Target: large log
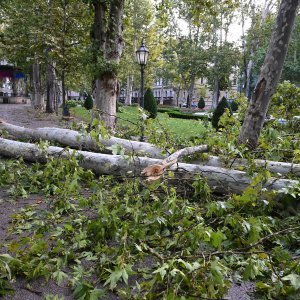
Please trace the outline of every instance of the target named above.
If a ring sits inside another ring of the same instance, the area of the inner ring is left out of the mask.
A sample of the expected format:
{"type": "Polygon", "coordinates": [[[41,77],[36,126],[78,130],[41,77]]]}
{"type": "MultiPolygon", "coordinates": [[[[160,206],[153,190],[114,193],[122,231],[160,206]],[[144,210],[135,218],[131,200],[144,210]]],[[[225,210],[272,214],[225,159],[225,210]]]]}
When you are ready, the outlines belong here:
{"type": "MultiPolygon", "coordinates": [[[[270,161],[268,160],[256,159],[252,162],[258,167],[264,168],[274,173],[278,173],[284,175],[288,174],[292,174],[300,178],[300,164],[296,164],[284,162],[270,161]]],[[[227,168],[233,169],[242,168],[247,168],[248,163],[246,159],[234,158],[228,161],[224,162],[220,157],[214,156],[209,156],[202,161],[193,162],[194,164],[198,163],[202,165],[227,168]]]]}
{"type": "MultiPolygon", "coordinates": [[[[135,157],[129,161],[122,156],[118,155],[112,155],[88,152],[84,151],[76,151],[76,155],[80,157],[79,163],[84,168],[92,170],[96,174],[108,174],[130,176],[131,173],[134,176],[140,176],[141,171],[150,165],[158,164],[162,164],[163,160],[144,157],[135,157]]],[[[201,174],[207,181],[212,190],[223,193],[228,192],[239,194],[249,185],[250,179],[245,172],[214,167],[196,165],[183,163],[179,163],[169,168],[179,176],[201,174]]],[[[33,162],[39,161],[46,162],[48,156],[69,158],[73,154],[75,150],[67,149],[51,146],[44,150],[42,150],[35,144],[19,142],[0,138],[0,152],[2,156],[18,158],[21,157],[25,160],[33,162]]],[[[291,180],[271,178],[262,187],[271,190],[278,190],[295,186],[300,182],[296,180],[291,180]]]]}
{"type": "Polygon", "coordinates": [[[24,140],[29,139],[33,141],[46,140],[58,143],[62,145],[77,149],[84,149],[98,152],[102,150],[101,146],[108,150],[108,148],[114,145],[121,145],[127,153],[131,153],[144,156],[144,155],[156,158],[164,158],[165,156],[160,149],[151,144],[142,142],[128,140],[115,137],[111,137],[107,139],[99,137],[99,144],[87,133],[80,133],[73,130],[49,127],[46,127],[34,129],[22,127],[7,123],[0,119],[0,129],[7,131],[11,135],[18,139],[24,140]]]}
{"type": "MultiPolygon", "coordinates": [[[[5,130],[11,135],[18,139],[24,140],[29,139],[36,141],[41,139],[60,143],[62,145],[77,149],[83,149],[97,152],[102,150],[96,142],[90,135],[77,132],[72,130],[48,127],[35,129],[26,128],[10,124],[0,120],[0,129],[5,130]]],[[[110,139],[100,139],[100,143],[107,149],[115,144],[121,145],[127,153],[133,153],[140,156],[146,155],[155,158],[166,158],[161,149],[160,149],[151,144],[147,143],[128,140],[114,137],[110,137],[110,139]]],[[[263,167],[274,173],[279,173],[283,175],[290,173],[296,176],[300,177],[300,164],[296,164],[284,162],[278,162],[266,160],[260,160],[254,160],[254,164],[259,167],[263,167]]],[[[242,167],[247,167],[247,160],[243,159],[233,159],[225,163],[222,159],[216,156],[208,156],[205,160],[194,162],[194,164],[198,164],[217,167],[235,169],[242,167]]],[[[201,146],[202,152],[207,152],[209,148],[205,145],[201,146]]],[[[170,161],[170,157],[168,157],[168,161],[170,161]]]]}

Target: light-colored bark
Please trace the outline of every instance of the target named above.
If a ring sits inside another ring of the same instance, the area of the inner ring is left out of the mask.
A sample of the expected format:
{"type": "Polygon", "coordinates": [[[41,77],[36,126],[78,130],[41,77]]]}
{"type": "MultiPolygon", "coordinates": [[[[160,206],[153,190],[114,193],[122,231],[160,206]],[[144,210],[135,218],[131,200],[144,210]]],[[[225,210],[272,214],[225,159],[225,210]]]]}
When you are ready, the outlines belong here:
{"type": "MultiPolygon", "coordinates": [[[[175,172],[179,179],[188,175],[190,179],[198,173],[205,178],[213,191],[223,193],[229,192],[238,194],[248,187],[250,180],[245,172],[207,166],[203,166],[180,163],[169,168],[175,172]]],[[[161,164],[163,160],[141,157],[135,157],[131,160],[127,160],[123,157],[118,155],[113,155],[93,153],[84,151],[77,151],[75,155],[80,156],[79,164],[84,168],[92,170],[96,174],[108,174],[128,176],[128,171],[134,176],[140,176],[141,171],[150,165],[161,164]]],[[[46,162],[48,156],[68,158],[74,153],[74,150],[51,146],[42,151],[37,145],[9,140],[0,138],[0,152],[2,156],[18,158],[21,157],[27,161],[36,162],[34,161],[46,162]]],[[[280,179],[270,178],[262,187],[273,191],[296,186],[300,182],[295,180],[280,179]]]]}
{"type": "MultiPolygon", "coordinates": [[[[245,92],[245,96],[249,99],[250,99],[250,88],[252,72],[254,65],[254,59],[260,42],[259,41],[263,26],[271,10],[273,4],[273,0],[265,0],[264,5],[261,12],[261,15],[258,28],[258,31],[251,42],[250,55],[249,61],[247,65],[246,72],[245,92]]],[[[252,11],[252,26],[256,21],[257,17],[257,13],[255,11],[255,6],[253,6],[252,11]]]]}
{"type": "Polygon", "coordinates": [[[188,97],[189,101],[188,101],[187,105],[190,109],[193,99],[194,90],[195,80],[195,75],[193,74],[192,73],[191,78],[190,85],[188,91],[188,97]]]}
{"type": "Polygon", "coordinates": [[[97,109],[98,115],[100,120],[104,121],[105,126],[112,129],[115,129],[116,123],[116,103],[118,88],[118,84],[117,77],[111,74],[103,75],[100,79],[96,79],[96,84],[95,82],[96,87],[94,92],[95,98],[95,105],[97,109]]]}
{"type": "MultiPolygon", "coordinates": [[[[270,161],[266,160],[257,159],[253,161],[256,167],[264,168],[274,173],[280,173],[281,175],[292,174],[300,178],[300,164],[296,164],[284,162],[270,161]]],[[[205,160],[201,161],[193,162],[194,163],[198,163],[202,165],[227,168],[233,169],[242,168],[248,168],[248,163],[246,159],[233,159],[225,162],[220,158],[216,156],[208,156],[205,160]]]]}
{"type": "Polygon", "coordinates": [[[168,168],[177,163],[178,163],[179,158],[194,154],[194,153],[201,152],[205,152],[209,151],[207,145],[199,145],[201,146],[197,146],[189,147],[179,150],[172,154],[161,162],[161,164],[157,164],[151,165],[147,167],[143,170],[141,174],[147,177],[147,181],[151,181],[159,179],[167,169],[168,168]]]}
{"type": "Polygon", "coordinates": [[[127,78],[127,85],[126,92],[125,105],[131,105],[132,103],[132,99],[133,83],[133,77],[132,75],[128,75],[127,78]]]}
{"type": "Polygon", "coordinates": [[[98,110],[100,120],[103,120],[105,126],[114,130],[116,123],[116,105],[118,90],[119,87],[116,72],[116,67],[119,63],[124,46],[122,35],[123,26],[122,25],[123,20],[124,4],[125,0],[113,0],[111,1],[93,1],[94,13],[94,22],[92,32],[92,40],[94,51],[93,53],[95,64],[99,64],[99,57],[102,61],[102,65],[99,69],[99,74],[94,77],[95,89],[93,93],[95,98],[95,105],[98,110]]]}
{"type": "Polygon", "coordinates": [[[249,148],[253,149],[257,147],[260,134],[272,96],[279,81],[281,74],[288,47],[288,46],[299,4],[299,0],[283,0],[281,3],[269,47],[261,72],[260,76],[247,109],[245,118],[239,137],[239,143],[247,144],[249,148]]]}
{"type": "Polygon", "coordinates": [[[212,109],[216,109],[217,105],[218,105],[220,92],[219,89],[219,80],[217,76],[215,76],[214,83],[214,87],[212,101],[212,109]]]}
{"type": "Polygon", "coordinates": [[[103,151],[102,146],[108,151],[108,148],[114,145],[119,145],[123,147],[127,153],[143,156],[144,155],[150,156],[156,158],[161,158],[165,157],[158,148],[148,143],[128,140],[114,137],[110,137],[109,139],[102,139],[99,137],[100,146],[89,134],[83,134],[72,130],[50,127],[52,128],[44,127],[45,128],[32,129],[18,126],[7,123],[0,119],[0,130],[4,130],[16,138],[24,140],[28,139],[36,141],[45,140],[56,142],[62,145],[77,149],[85,149],[93,151],[103,151]]]}
{"type": "MultiPolygon", "coordinates": [[[[15,138],[24,140],[28,139],[33,141],[46,140],[58,143],[62,145],[77,149],[82,149],[99,152],[104,150],[87,134],[82,134],[76,131],[58,128],[48,127],[32,129],[14,125],[0,120],[0,130],[3,130],[15,138]]],[[[141,156],[146,155],[155,158],[165,158],[165,156],[160,149],[151,144],[123,139],[114,137],[110,137],[109,139],[100,139],[100,143],[108,152],[108,148],[115,144],[122,146],[125,150],[125,152],[141,156]]],[[[300,164],[296,164],[290,163],[265,160],[258,160],[258,159],[253,162],[258,167],[262,167],[274,173],[279,173],[283,175],[290,174],[300,177],[300,164]]],[[[217,167],[234,169],[242,167],[247,167],[248,162],[244,159],[234,159],[224,162],[224,160],[216,156],[209,156],[202,161],[193,161],[193,164],[198,164],[217,167]]],[[[178,155],[177,159],[193,153],[189,149],[193,149],[196,151],[205,152],[209,151],[207,145],[199,145],[201,146],[190,147],[179,150],[167,158],[166,163],[173,161],[176,155],[178,155]]]]}

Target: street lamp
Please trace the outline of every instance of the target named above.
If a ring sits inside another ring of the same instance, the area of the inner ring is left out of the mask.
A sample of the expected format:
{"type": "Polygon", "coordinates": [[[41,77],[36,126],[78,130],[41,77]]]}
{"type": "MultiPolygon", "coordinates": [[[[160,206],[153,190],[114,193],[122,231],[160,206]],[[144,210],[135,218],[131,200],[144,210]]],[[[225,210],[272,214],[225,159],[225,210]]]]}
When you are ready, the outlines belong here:
{"type": "MultiPolygon", "coordinates": [[[[144,41],[145,40],[142,40],[142,44],[140,48],[136,51],[136,59],[139,64],[141,67],[141,90],[140,105],[144,110],[144,70],[147,63],[147,60],[149,55],[149,51],[146,47],[144,41]]],[[[140,141],[143,142],[145,141],[144,132],[144,121],[146,121],[142,119],[141,122],[141,134],[140,141]]]]}
{"type": "Polygon", "coordinates": [[[141,90],[140,105],[143,109],[144,107],[144,70],[147,63],[148,55],[149,55],[149,51],[146,47],[144,41],[145,40],[142,40],[142,44],[140,48],[136,51],[136,59],[139,64],[141,67],[141,90]]]}

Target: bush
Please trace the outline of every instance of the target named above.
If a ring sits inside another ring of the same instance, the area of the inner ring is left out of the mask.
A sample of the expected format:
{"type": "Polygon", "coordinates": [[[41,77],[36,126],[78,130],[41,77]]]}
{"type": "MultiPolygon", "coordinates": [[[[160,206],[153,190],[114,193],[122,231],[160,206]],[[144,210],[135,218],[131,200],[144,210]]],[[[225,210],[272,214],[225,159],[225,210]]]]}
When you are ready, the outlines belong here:
{"type": "Polygon", "coordinates": [[[230,107],[232,111],[232,112],[236,112],[238,109],[238,103],[234,100],[233,100],[230,105],[230,107]]]}
{"type": "Polygon", "coordinates": [[[93,107],[93,100],[91,95],[89,94],[88,94],[84,102],[84,107],[88,110],[92,109],[93,107]]]}
{"type": "Polygon", "coordinates": [[[209,117],[204,115],[200,116],[188,114],[186,114],[174,111],[170,111],[172,112],[168,112],[169,117],[182,119],[186,119],[201,120],[208,120],[209,118],[209,117]]]}
{"type": "Polygon", "coordinates": [[[283,118],[287,120],[292,120],[293,116],[300,115],[300,88],[293,84],[288,81],[284,81],[277,86],[276,92],[272,98],[269,109],[268,114],[272,115],[276,118],[283,118]]]}
{"type": "Polygon", "coordinates": [[[175,108],[166,108],[158,107],[157,112],[163,113],[167,113],[177,111],[178,113],[179,109],[174,107],[175,108]]]}
{"type": "Polygon", "coordinates": [[[228,108],[230,111],[230,107],[226,98],[224,97],[223,97],[217,106],[213,114],[212,119],[212,126],[215,128],[219,128],[218,124],[221,117],[224,113],[226,108],[228,108]]]}
{"type": "Polygon", "coordinates": [[[152,90],[149,88],[148,88],[144,96],[144,109],[148,111],[150,114],[150,118],[156,118],[157,114],[157,103],[155,98],[154,97],[152,90]]]}
{"type": "Polygon", "coordinates": [[[118,112],[122,112],[122,108],[124,107],[123,103],[122,103],[118,101],[116,103],[116,111],[118,112]]]}
{"type": "Polygon", "coordinates": [[[76,107],[78,104],[76,100],[67,100],[66,102],[66,106],[69,108],[76,107]]]}
{"type": "Polygon", "coordinates": [[[198,103],[198,107],[199,109],[203,109],[205,106],[205,102],[203,97],[201,95],[199,102],[198,103]]]}

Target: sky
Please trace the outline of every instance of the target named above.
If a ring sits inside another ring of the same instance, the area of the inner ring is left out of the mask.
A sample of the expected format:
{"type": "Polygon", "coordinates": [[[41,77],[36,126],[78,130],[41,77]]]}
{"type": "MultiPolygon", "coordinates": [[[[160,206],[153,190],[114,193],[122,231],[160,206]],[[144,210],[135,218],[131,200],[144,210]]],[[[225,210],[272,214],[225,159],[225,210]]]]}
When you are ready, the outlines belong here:
{"type": "MultiPolygon", "coordinates": [[[[229,28],[228,37],[228,41],[237,43],[241,45],[242,30],[241,21],[240,17],[236,16],[233,21],[229,28]]],[[[256,0],[252,0],[252,4],[253,3],[257,6],[262,6],[264,5],[266,1],[270,2],[271,1],[276,2],[276,0],[256,0]]],[[[178,20],[179,25],[183,32],[187,31],[187,25],[185,21],[183,20],[178,20]]],[[[251,22],[250,18],[246,18],[244,28],[245,32],[245,34],[250,27],[251,22]]]]}

